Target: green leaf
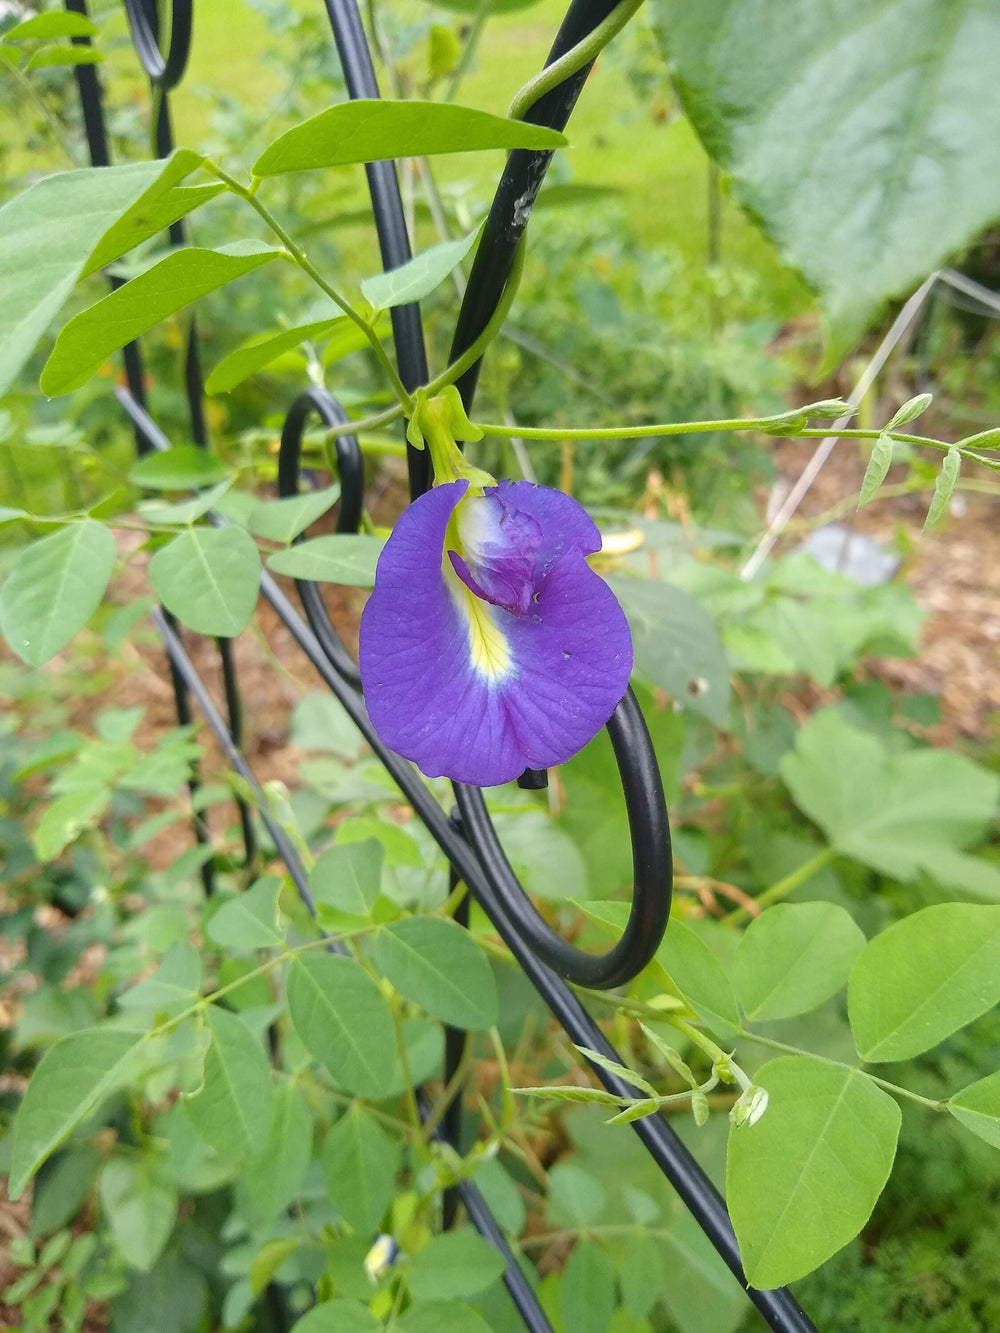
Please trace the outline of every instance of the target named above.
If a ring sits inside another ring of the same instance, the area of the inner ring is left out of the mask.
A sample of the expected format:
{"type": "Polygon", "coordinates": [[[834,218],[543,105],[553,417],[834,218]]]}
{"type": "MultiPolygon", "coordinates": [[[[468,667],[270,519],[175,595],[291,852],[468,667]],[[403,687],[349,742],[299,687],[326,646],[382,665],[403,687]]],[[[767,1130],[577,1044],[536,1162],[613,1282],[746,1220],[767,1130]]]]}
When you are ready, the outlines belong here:
{"type": "Polygon", "coordinates": [[[657,1096],[656,1090],[646,1080],[623,1064],[607,1058],[599,1052],[586,1047],[575,1044],[578,1051],[590,1062],[598,1065],[605,1070],[615,1075],[632,1086],[646,1092],[653,1097],[657,1096]]]}
{"type": "Polygon", "coordinates": [[[171,1016],[189,1007],[197,1000],[202,981],[201,959],[191,944],[184,940],[170,946],[153,974],[125,992],[119,1000],[119,1006],[126,1010],[149,1010],[171,1016]]]}
{"type": "Polygon", "coordinates": [[[0,208],[0,272],[18,277],[5,281],[4,300],[0,309],[0,395],[5,393],[75,285],[103,236],[131,206],[156,198],[197,167],[203,159],[188,150],[178,150],[169,159],[120,166],[83,169],[45,177],[0,208]]]}
{"type": "Polygon", "coordinates": [[[110,803],[111,792],[108,787],[101,785],[67,793],[55,800],[49,805],[34,828],[33,843],[38,860],[43,864],[53,860],[87,828],[95,825],[110,803]]]}
{"type": "Polygon", "coordinates": [[[50,45],[33,52],[23,68],[28,71],[38,68],[87,64],[92,65],[101,63],[104,58],[104,53],[90,46],[74,45],[50,45]]]}
{"type": "Polygon", "coordinates": [[[30,1178],[41,1164],[99,1102],[127,1079],[133,1053],[145,1040],[145,1033],[112,1029],[89,1029],[63,1037],[46,1053],[29,1082],[14,1123],[9,1192],[12,1199],[19,1198],[30,1178]]]}
{"type": "Polygon", "coordinates": [[[401,1333],[491,1333],[491,1328],[477,1311],[467,1305],[452,1301],[439,1301],[415,1302],[398,1321],[397,1326],[401,1333]]]}
{"type": "Polygon", "coordinates": [[[469,253],[480,234],[481,226],[477,227],[466,236],[457,240],[442,242],[417,255],[404,265],[362,280],[360,285],[362,293],[375,310],[386,309],[421,300],[438,287],[469,253]]]}
{"type": "Polygon", "coordinates": [[[361,1096],[379,1098],[391,1085],[395,1063],[395,1037],[391,1013],[380,990],[358,962],[350,958],[332,955],[304,955],[293,960],[289,967],[286,984],[288,1005],[293,1025],[306,1050],[328,1070],[346,1090],[361,1096]]]}
{"type": "Polygon", "coordinates": [[[594,1241],[582,1239],[577,1241],[564,1268],[560,1290],[560,1301],[564,1327],[576,1333],[606,1333],[617,1305],[615,1268],[606,1251],[594,1241]]]}
{"type": "Polygon", "coordinates": [[[230,480],[228,469],[222,461],[205,449],[194,445],[180,445],[164,451],[151,453],[133,465],[129,473],[129,481],[145,489],[171,491],[192,489],[230,480]]]}
{"type": "Polygon", "coordinates": [[[36,40],[50,38],[84,36],[96,37],[99,32],[97,25],[84,15],[70,12],[53,11],[45,13],[37,14],[15,25],[4,34],[2,40],[7,41],[36,40]]]}
{"type": "Polygon", "coordinates": [[[685,1213],[671,1225],[660,1247],[659,1277],[661,1298],[681,1333],[702,1333],[710,1328],[713,1333],[731,1333],[743,1322],[746,1311],[746,1298],[710,1242],[692,1217],[685,1213]]]}
{"type": "Polygon", "coordinates": [[[340,1216],[359,1234],[366,1237],[376,1231],[392,1198],[395,1178],[400,1166],[399,1145],[385,1133],[371,1115],[355,1102],[330,1129],[322,1149],[322,1160],[327,1182],[329,1199],[340,1216]]]}
{"type": "Polygon", "coordinates": [[[448,103],[360,99],[336,105],[288,131],[266,149],[253,166],[253,174],[259,177],[324,167],[364,163],[388,159],[496,149],[554,149],[565,145],[566,139],[555,131],[448,103]]]}
{"type": "Polygon", "coordinates": [[[865,1061],[890,1061],[908,1059],[932,1047],[1000,1001],[1000,907],[950,903],[928,907],[897,922],[870,941],[858,959],[851,974],[848,993],[849,1017],[858,1052],[865,1061]]]}
{"type": "Polygon", "coordinates": [[[313,1119],[304,1095],[295,1083],[287,1082],[279,1086],[274,1098],[270,1128],[259,1153],[244,1164],[240,1178],[240,1187],[247,1194],[256,1218],[269,1221],[279,1216],[299,1195],[312,1157],[313,1135],[313,1119]]]}
{"type": "Polygon", "coordinates": [[[896,411],[885,429],[889,431],[899,427],[915,419],[925,411],[931,404],[933,400],[933,395],[929,393],[923,393],[910,398],[896,411]]]}
{"type": "Polygon", "coordinates": [[[546,1218],[555,1224],[577,1229],[583,1229],[598,1221],[607,1205],[607,1191],[598,1179],[572,1162],[560,1162],[549,1172],[549,1195],[546,1208],[546,1218]]]}
{"type": "Polygon", "coordinates": [[[94,374],[109,355],[168,317],[205,295],[283,255],[284,250],[251,240],[228,245],[226,252],[192,247],[177,250],[70,320],[61,331],[39,381],[42,392],[52,397],[79,388],[94,374]]]}
{"type": "Polygon", "coordinates": [[[860,490],[857,505],[859,509],[868,503],[875,495],[885,478],[893,461],[894,442],[890,436],[883,432],[876,440],[870,455],[860,490]]]}
{"type": "Polygon", "coordinates": [[[1000,1073],[995,1073],[972,1084],[952,1096],[947,1105],[951,1114],[973,1133],[995,1147],[1000,1148],[1000,1073]]]}
{"type": "Polygon", "coordinates": [[[725,651],[714,623],[699,603],[687,593],[669,584],[637,579],[613,578],[608,580],[627,615],[632,630],[635,670],[653,685],[666,690],[680,706],[701,714],[720,727],[726,725],[729,696],[729,669],[725,651]]]}
{"type": "Polygon", "coordinates": [[[52,1157],[35,1179],[31,1204],[31,1234],[36,1237],[47,1235],[71,1222],[76,1216],[88,1196],[95,1173],[102,1160],[96,1148],[89,1143],[71,1146],[52,1157]]]}
{"type": "Polygon", "coordinates": [[[224,357],[214,368],[206,381],[205,388],[209,394],[228,392],[286,352],[293,350],[304,342],[319,336],[347,320],[347,316],[337,316],[287,329],[275,335],[268,335],[238,349],[224,357]]]}
{"type": "Polygon", "coordinates": [[[414,1258],[409,1279],[409,1289],[415,1300],[444,1299],[473,1295],[492,1286],[504,1273],[506,1265],[501,1253],[468,1226],[456,1230],[433,1236],[414,1258]]]}
{"type": "Polygon", "coordinates": [[[198,1091],[184,1101],[185,1110],[198,1136],[225,1159],[246,1161],[259,1154],[270,1129],[273,1093],[270,1069],[260,1042],[240,1018],[215,1004],[208,1008],[207,1019],[212,1040],[205,1057],[203,1082],[198,1091]]]}
{"type": "Polygon", "coordinates": [[[249,1274],[250,1287],[254,1296],[258,1296],[273,1278],[284,1262],[302,1246],[304,1238],[299,1235],[267,1242],[253,1259],[249,1274]]]}
{"type": "Polygon", "coordinates": [[[257,881],[249,888],[224,902],[212,916],[205,929],[209,938],[223,948],[244,951],[277,947],[283,943],[284,933],[279,927],[278,900],[281,889],[281,880],[275,876],[268,876],[257,881]]]}
{"type": "Polygon", "coordinates": [[[331,846],[319,857],[309,876],[310,887],[317,902],[334,908],[338,911],[354,917],[369,918],[380,889],[384,852],[381,844],[373,838],[364,841],[331,846]]]}
{"type": "Polygon", "coordinates": [[[939,521],[951,499],[960,474],[961,456],[956,448],[952,447],[946,453],[936,480],[931,502],[922,530],[927,531],[939,521]]]}
{"type": "Polygon", "coordinates": [[[4,505],[0,505],[0,525],[6,524],[28,516],[26,511],[22,509],[4,505]]]}
{"type": "Polygon", "coordinates": [[[370,588],[374,586],[376,564],[385,542],[383,538],[370,535],[352,534],[331,534],[305,541],[287,550],[274,553],[267,557],[267,565],[272,572],[300,579],[370,588]]]}
{"type": "Polygon", "coordinates": [[[116,1245],[128,1264],[142,1272],[149,1272],[157,1262],[172,1232],[177,1215],[178,1203],[177,1191],[166,1172],[164,1163],[149,1155],[137,1156],[113,1156],[104,1167],[99,1181],[99,1195],[116,1245]]]}
{"type": "Polygon", "coordinates": [[[188,530],[154,553],[149,563],[149,578],[155,592],[169,611],[190,628],[200,633],[226,637],[236,636],[246,627],[253,615],[257,600],[260,577],[260,559],[254,542],[243,529],[232,526],[218,529],[197,527],[188,530]]]}
{"type": "Polygon", "coordinates": [[[659,1100],[655,1097],[636,1100],[633,1104],[625,1107],[605,1122],[610,1125],[629,1123],[648,1116],[657,1112],[659,1108],[659,1100]]]}
{"type": "Polygon", "coordinates": [[[902,881],[913,879],[922,868],[933,875],[940,853],[972,843],[986,833],[994,820],[1000,792],[1000,778],[959,755],[929,748],[890,753],[877,737],[852,727],[834,707],[818,710],[796,734],[795,748],[781,759],[781,774],[796,804],[822,828],[834,850],[902,881]]]}
{"type": "Polygon", "coordinates": [[[887,1180],[894,1157],[901,1116],[897,1103],[860,1072],[838,1067],[807,1056],[787,1056],[769,1062],[758,1071],[754,1081],[769,1092],[768,1111],[753,1125],[730,1129],[727,1163],[726,1197],[749,1284],[766,1290],[789,1283],[811,1272],[856,1235],[867,1220],[887,1180]]]}
{"type": "Polygon", "coordinates": [[[659,24],[683,107],[708,151],[731,177],[734,196],[761,224],[784,258],[820,291],[834,337],[834,355],[862,332],[886,297],[904,295],[1000,215],[1000,141],[990,128],[1000,120],[1000,88],[993,77],[1000,58],[1000,9],[969,0],[913,8],[909,0],[892,0],[874,7],[865,0],[843,0],[832,12],[803,0],[775,8],[733,0],[711,0],[693,7],[682,0],[658,0],[659,24]]]}
{"type": "Polygon", "coordinates": [[[336,1299],[314,1307],[293,1325],[292,1333],[345,1333],[348,1329],[353,1333],[380,1333],[384,1325],[366,1307],[356,1300],[336,1299]]]}
{"type": "Polygon", "coordinates": [[[33,542],[21,551],[0,589],[0,630],[14,652],[29,665],[38,666],[52,658],[90,618],[104,595],[116,557],[115,539],[104,525],[92,519],[83,519],[33,542]]]}
{"type": "Polygon", "coordinates": [[[149,524],[191,524],[214,507],[231,486],[231,480],[228,478],[200,492],[189,500],[170,502],[157,498],[139,503],[139,515],[149,524]]]}
{"type": "Polygon", "coordinates": [[[372,955],[377,967],[401,994],[444,1022],[463,1029],[484,1030],[496,1024],[498,1012],[496,983],[485,955],[467,931],[453,922],[431,917],[411,917],[396,922],[379,931],[372,942],[372,955]]]}
{"type": "Polygon", "coordinates": [[[85,277],[110,264],[145,241],[166,231],[172,225],[227,189],[221,182],[194,186],[174,185],[152,197],[145,197],[126,211],[104,236],[89,258],[81,276],[85,277]]]}
{"type": "Polygon", "coordinates": [[[675,917],[670,921],[656,956],[691,1007],[716,1034],[729,1039],[739,1026],[739,1012],[731,981],[722,965],[701,938],[689,927],[675,917]]]}
{"type": "Polygon", "coordinates": [[[277,542],[289,543],[332,507],[340,497],[340,484],[334,484],[326,488],[283,499],[262,502],[251,512],[248,525],[251,532],[258,537],[277,542]]]}
{"type": "Polygon", "coordinates": [[[574,1085],[538,1085],[512,1088],[512,1092],[521,1095],[576,1103],[612,1106],[620,1106],[622,1100],[606,1090],[574,1085]]]}
{"type": "Polygon", "coordinates": [[[811,1011],[845,985],[855,960],[865,946],[865,936],[844,909],[832,903],[776,904],[752,921],[741,938],[736,953],[734,973],[739,999],[748,1018],[753,1021],[775,1021],[811,1011]]]}

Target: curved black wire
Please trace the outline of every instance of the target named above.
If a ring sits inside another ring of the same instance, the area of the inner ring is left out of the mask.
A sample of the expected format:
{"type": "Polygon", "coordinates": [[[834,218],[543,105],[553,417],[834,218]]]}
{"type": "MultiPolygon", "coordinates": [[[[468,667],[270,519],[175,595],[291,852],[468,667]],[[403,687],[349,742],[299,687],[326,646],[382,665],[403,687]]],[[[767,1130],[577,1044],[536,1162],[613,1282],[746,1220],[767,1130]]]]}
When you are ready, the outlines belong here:
{"type": "Polygon", "coordinates": [[[479,788],[453,784],[466,835],[475,850],[491,888],[523,940],[543,962],[564,979],[592,989],[604,989],[626,984],[652,959],[666,928],[671,903],[672,853],[661,778],[643,715],[630,688],[607,725],[622,779],[631,837],[634,877],[631,908],[627,924],[617,943],[603,955],[589,954],[570,944],[542,918],[521,888],[497,836],[479,788]]]}
{"type": "MultiPolygon", "coordinates": [[[[278,464],[278,488],[280,497],[295,496],[298,491],[302,437],[308,417],[315,412],[327,427],[348,423],[348,416],[336,399],[324,389],[313,386],[299,394],[286,414],[281,436],[278,464]]],[[[353,435],[337,435],[333,437],[337,460],[337,472],[341,490],[336,530],[340,533],[358,532],[363,511],[364,463],[357,437],[353,435]]],[[[345,679],[355,686],[360,686],[360,676],[357,666],[331,623],[319,587],[312,581],[297,578],[296,587],[309,624],[331,662],[345,679]]]]}
{"type": "Polygon", "coordinates": [[[193,0],[171,0],[170,36],[166,55],[161,51],[159,39],[159,19],[156,0],[124,0],[134,45],[145,70],[152,82],[165,92],[178,85],[185,71],[190,52],[193,22],[193,0]]]}

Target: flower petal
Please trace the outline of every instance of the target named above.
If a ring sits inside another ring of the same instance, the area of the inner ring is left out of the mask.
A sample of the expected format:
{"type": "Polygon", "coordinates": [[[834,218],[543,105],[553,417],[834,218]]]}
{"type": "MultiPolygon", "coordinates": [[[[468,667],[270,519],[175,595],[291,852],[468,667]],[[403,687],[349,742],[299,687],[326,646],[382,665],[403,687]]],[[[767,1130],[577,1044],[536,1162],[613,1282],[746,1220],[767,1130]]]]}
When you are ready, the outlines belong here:
{"type": "Polygon", "coordinates": [[[572,498],[525,483],[503,483],[497,489],[512,513],[521,510],[537,523],[542,538],[535,551],[535,591],[524,615],[479,599],[443,560],[450,517],[468,488],[462,480],[437,487],[413,503],[401,517],[380,558],[374,591],[361,618],[360,664],[371,721],[386,744],[415,763],[427,774],[484,786],[510,781],[526,767],[547,767],[567,760],[603,726],[625,691],[633,657],[626,619],[608,585],[585,564],[584,553],[599,548],[600,533],[572,498]]]}

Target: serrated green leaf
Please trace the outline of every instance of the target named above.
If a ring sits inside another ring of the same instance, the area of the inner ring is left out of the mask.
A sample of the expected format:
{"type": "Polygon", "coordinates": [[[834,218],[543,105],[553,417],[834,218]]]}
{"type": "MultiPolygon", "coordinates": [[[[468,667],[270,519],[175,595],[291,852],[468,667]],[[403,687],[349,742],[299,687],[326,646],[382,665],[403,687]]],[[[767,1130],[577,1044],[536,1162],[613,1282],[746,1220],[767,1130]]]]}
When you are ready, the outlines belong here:
{"type": "Polygon", "coordinates": [[[197,167],[203,159],[188,150],[178,150],[167,159],[121,166],[82,169],[43,178],[0,208],[0,272],[5,273],[4,300],[0,309],[0,395],[5,393],[83,272],[92,253],[115,222],[133,206],[158,197],[197,167]]]}
{"type": "Polygon", "coordinates": [[[750,1021],[775,1021],[811,1011],[845,985],[853,965],[867,940],[846,910],[829,902],[774,905],[752,921],[740,940],[735,957],[734,977],[742,1007],[750,1021]]]}
{"type": "Polygon", "coordinates": [[[115,538],[103,524],[88,518],[34,541],[21,551],[0,589],[0,630],[13,651],[30,666],[38,666],[50,659],[86,624],[104,596],[116,556],[115,538]]]}
{"type": "Polygon", "coordinates": [[[949,1112],[970,1131],[993,1146],[1000,1148],[1000,1073],[995,1073],[968,1086],[952,1096],[947,1104],[949,1112]]]}
{"type": "Polygon", "coordinates": [[[369,1236],[376,1231],[393,1195],[395,1177],[400,1165],[400,1147],[362,1107],[354,1103],[330,1129],[322,1149],[322,1159],[330,1201],[340,1216],[360,1235],[369,1236]]]}
{"type": "Polygon", "coordinates": [[[449,103],[360,99],[336,105],[281,135],[254,163],[253,174],[259,177],[304,170],[398,158],[498,149],[555,149],[566,144],[565,138],[554,131],[449,103]]]}
{"type": "Polygon", "coordinates": [[[346,316],[341,315],[287,329],[277,334],[259,338],[249,345],[241,347],[224,357],[213,369],[206,382],[205,389],[210,394],[228,392],[286,352],[293,350],[305,341],[313,339],[348,321],[346,316]]]}
{"type": "Polygon", "coordinates": [[[915,419],[923,413],[931,404],[933,400],[933,395],[929,393],[922,393],[907,400],[895,413],[885,429],[890,431],[915,419]]]}
{"type": "Polygon", "coordinates": [[[147,1154],[139,1156],[116,1155],[107,1162],[100,1175],[99,1196],[116,1245],[128,1264],[141,1272],[149,1272],[160,1257],[173,1229],[177,1217],[178,1199],[176,1188],[165,1169],[165,1163],[147,1154]]]}
{"type": "Polygon", "coordinates": [[[28,71],[39,68],[78,65],[95,65],[104,61],[104,53],[91,46],[75,45],[52,45],[33,51],[24,68],[28,71]]]}
{"type": "Polygon", "coordinates": [[[240,1017],[215,1005],[208,1007],[207,1020],[212,1040],[205,1057],[203,1081],[198,1091],[184,1101],[185,1110],[198,1136],[221,1156],[229,1160],[248,1161],[260,1152],[270,1129],[273,1095],[270,1068],[260,1043],[240,1017]]]}
{"type": "Polygon", "coordinates": [[[15,1119],[9,1190],[11,1199],[19,1198],[30,1178],[41,1164],[95,1106],[127,1078],[134,1053],[145,1040],[145,1033],[115,1029],[89,1029],[63,1037],[45,1055],[31,1078],[15,1119]]]}
{"type": "Polygon", "coordinates": [[[886,477],[893,460],[894,442],[884,431],[876,440],[867,464],[858,499],[858,509],[862,507],[872,499],[886,477]]]}
{"type": "Polygon", "coordinates": [[[360,1096],[379,1098],[391,1086],[395,1063],[395,1040],[392,1016],[381,992],[359,963],[350,958],[333,955],[302,955],[290,963],[285,987],[291,1019],[299,1038],[310,1054],[328,1069],[345,1089],[360,1096]]]}
{"type": "Polygon", "coordinates": [[[929,1049],[1000,1001],[1000,906],[947,903],[928,907],[895,923],[870,941],[851,970],[848,994],[848,1008],[852,1031],[862,1060],[879,1062],[908,1059],[929,1049]]]}
{"type": "Polygon", "coordinates": [[[223,528],[191,528],[154,553],[149,563],[149,579],[159,599],[182,623],[199,633],[228,637],[238,635],[252,619],[257,600],[260,578],[260,558],[253,540],[240,528],[231,526],[223,528]]]}
{"type": "Polygon", "coordinates": [[[456,1230],[433,1236],[414,1257],[409,1278],[409,1289],[415,1300],[444,1299],[474,1295],[492,1286],[502,1275],[506,1266],[504,1258],[494,1246],[479,1236],[472,1227],[466,1226],[456,1230]]]}
{"type": "Polygon", "coordinates": [[[477,240],[482,227],[478,226],[462,239],[442,242],[417,255],[404,265],[362,280],[360,285],[362,293],[375,310],[386,309],[421,300],[441,284],[467,255],[477,240]]]}
{"type": "Polygon", "coordinates": [[[228,246],[226,252],[192,247],[177,250],[70,320],[61,331],[39,381],[42,392],[52,397],[67,393],[87,382],[109,355],[187,305],[286,253],[282,249],[249,240],[228,246]]]}
{"type": "Polygon", "coordinates": [[[278,926],[278,900],[281,889],[281,880],[275,876],[268,876],[257,881],[246,890],[229,899],[213,914],[206,927],[206,933],[212,941],[222,947],[243,951],[277,947],[283,943],[283,933],[278,926]]]}
{"type": "Polygon", "coordinates": [[[368,918],[380,891],[384,851],[381,844],[373,838],[329,847],[318,859],[309,876],[309,884],[316,901],[351,916],[368,918]]]}
{"type": "Polygon", "coordinates": [[[340,486],[336,483],[323,489],[281,499],[261,502],[249,515],[249,530],[257,537],[286,544],[291,542],[334,505],[340,497],[340,486]]]}
{"type": "Polygon", "coordinates": [[[843,0],[831,11],[804,0],[773,7],[734,0],[708,0],[694,7],[683,0],[657,0],[659,26],[682,103],[703,143],[731,180],[734,198],[756,218],[783,254],[820,292],[833,336],[831,357],[848,347],[888,297],[907,294],[1000,214],[1000,139],[990,128],[1000,121],[1000,87],[993,77],[1000,55],[1000,10],[976,0],[960,0],[920,7],[917,20],[910,0],[892,0],[874,7],[865,0],[843,0]],[[942,157],[942,144],[962,146],[942,157]]]}
{"type": "Polygon", "coordinates": [[[372,942],[372,955],[377,967],[401,994],[444,1022],[464,1029],[485,1030],[497,1022],[498,1004],[496,984],[486,957],[469,933],[456,923],[430,917],[412,917],[395,922],[379,931],[372,942]]]}
{"type": "Polygon", "coordinates": [[[955,447],[949,449],[944,458],[936,480],[931,502],[922,530],[927,531],[940,520],[951,498],[960,475],[961,456],[955,447]]]}
{"type": "Polygon", "coordinates": [[[52,11],[35,15],[16,24],[3,35],[2,41],[36,40],[50,38],[82,36],[97,36],[99,31],[97,25],[85,15],[72,12],[52,11]]]}
{"type": "Polygon", "coordinates": [[[850,1240],[865,1224],[886,1182],[894,1157],[901,1117],[897,1103],[862,1074],[806,1056],[786,1056],[767,1063],[755,1074],[755,1082],[767,1090],[769,1098],[767,1113],[753,1126],[731,1127],[727,1156],[726,1196],[749,1284],[768,1290],[794,1281],[812,1271],[850,1240]]]}
{"type": "Polygon", "coordinates": [[[305,541],[287,550],[273,553],[267,557],[267,566],[273,572],[299,579],[373,588],[377,562],[385,542],[383,538],[370,535],[352,534],[331,534],[305,541]]]}

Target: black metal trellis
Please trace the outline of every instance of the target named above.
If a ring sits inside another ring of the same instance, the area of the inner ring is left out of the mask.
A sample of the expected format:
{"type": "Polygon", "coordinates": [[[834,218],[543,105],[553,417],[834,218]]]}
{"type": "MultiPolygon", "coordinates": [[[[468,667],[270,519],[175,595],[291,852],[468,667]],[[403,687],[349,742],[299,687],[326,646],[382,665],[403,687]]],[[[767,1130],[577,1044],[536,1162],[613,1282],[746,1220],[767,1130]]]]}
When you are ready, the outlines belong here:
{"type": "MultiPolygon", "coordinates": [[[[632,979],[653,956],[669,917],[671,863],[669,830],[658,768],[641,712],[630,692],[607,725],[623,783],[633,851],[634,889],[630,919],[619,942],[603,956],[586,955],[558,936],[536,912],[510,868],[478,789],[455,784],[458,814],[449,819],[413,766],[384,748],[370,725],[358,687],[357,668],[331,624],[316,585],[298,581],[305,621],[269,573],[262,574],[261,590],[321,678],[333,692],[449,860],[453,883],[464,882],[571,1041],[616,1060],[617,1054],[566,981],[597,988],[611,988],[632,979]]],[[[815,1333],[815,1327],[787,1290],[748,1290],[725,1201],[664,1118],[656,1115],[632,1123],[635,1132],[764,1318],[776,1333],[815,1333]]],[[[490,212],[455,331],[453,356],[469,347],[487,323],[503,293],[527,220],[552,154],[517,150],[510,155],[490,212]]],[[[151,614],[166,646],[180,721],[190,719],[190,699],[195,700],[230,764],[260,796],[261,818],[306,907],[314,909],[306,875],[293,843],[267,812],[266,802],[240,747],[240,703],[228,640],[219,641],[228,714],[224,719],[186,651],[175,622],[161,609],[151,614]]],[[[172,0],[169,46],[161,52],[156,0],[125,0],[134,43],[155,91],[157,149],[163,155],[172,149],[168,95],[183,75],[191,40],[193,0],[172,0]]],[[[471,1181],[459,1181],[445,1196],[446,1223],[461,1200],[474,1227],[498,1249],[506,1263],[504,1282],[530,1333],[551,1333],[551,1326],[482,1196],[471,1181]]],[[[356,0],[324,0],[351,97],[378,97],[379,91],[356,0]]],[[[384,266],[406,263],[410,249],[394,164],[385,161],[366,168],[384,266]]],[[[348,418],[334,398],[323,390],[309,388],[295,399],[286,417],[279,458],[279,491],[283,496],[297,491],[301,438],[308,417],[315,412],[327,426],[343,426],[348,418]]],[[[140,349],[134,343],[124,350],[127,386],[115,392],[132,423],[140,451],[170,446],[145,406],[140,349]]],[[[402,382],[410,391],[428,379],[419,307],[405,306],[392,311],[396,353],[402,382]]],[[[356,531],[362,509],[363,469],[356,437],[335,436],[341,495],[338,531],[356,531]]],[[[76,72],[92,165],[109,164],[99,80],[94,66],[79,65],[76,72]]],[[[573,0],[548,57],[549,65],[587,36],[613,10],[616,0],[573,0]]],[[[535,123],[563,129],[590,70],[587,65],[543,97],[525,115],[535,123]]],[[[191,321],[185,373],[193,436],[206,445],[196,330],[191,321]]],[[[459,1095],[434,1134],[459,1150],[459,1095]]],[[[411,497],[428,485],[426,455],[408,450],[411,497]]],[[[449,1032],[446,1042],[446,1084],[458,1067],[464,1036],[449,1032]]],[[[610,1092],[629,1098],[634,1089],[596,1064],[593,1072],[610,1092]]],[[[479,368],[477,362],[458,382],[464,401],[471,406],[479,368]]],[[[252,822],[245,807],[240,807],[248,862],[254,857],[252,822]]],[[[86,15],[86,0],[63,0],[68,10],[86,15]]],[[[536,786],[545,778],[528,773],[523,784],[536,786]]],[[[205,888],[212,889],[211,866],[205,865],[205,888]]]]}

